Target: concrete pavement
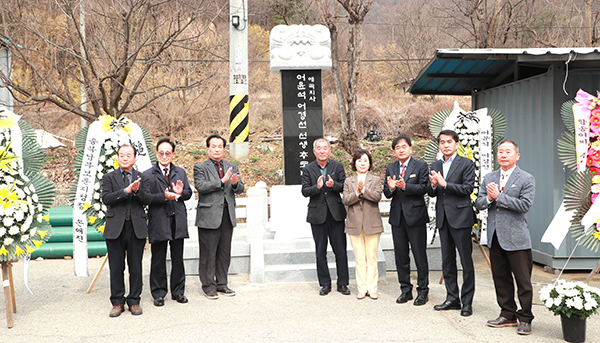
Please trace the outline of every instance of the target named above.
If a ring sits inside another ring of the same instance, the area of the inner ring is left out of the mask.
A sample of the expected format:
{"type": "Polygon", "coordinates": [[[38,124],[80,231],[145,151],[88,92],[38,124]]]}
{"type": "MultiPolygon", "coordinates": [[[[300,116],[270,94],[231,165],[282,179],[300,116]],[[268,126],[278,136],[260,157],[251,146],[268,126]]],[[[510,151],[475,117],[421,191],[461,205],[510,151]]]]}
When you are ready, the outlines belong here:
{"type": "MultiPolygon", "coordinates": [[[[563,342],[560,319],[545,309],[535,293],[533,331],[530,336],[519,336],[514,328],[488,328],[485,321],[498,317],[499,313],[490,271],[477,248],[473,253],[476,265],[476,288],[473,317],[461,317],[458,311],[436,312],[432,306],[445,301],[445,287],[438,283],[442,272],[430,271],[430,300],[425,306],[415,307],[411,302],[400,305],[395,303],[399,290],[396,274],[390,271],[379,284],[380,300],[357,300],[355,280],[349,285],[353,295],[344,296],[334,291],[324,298],[318,295],[318,282],[255,285],[249,283],[247,275],[230,275],[230,287],[238,292],[235,297],[221,297],[217,300],[209,300],[203,296],[198,278],[188,275],[186,294],[190,303],[179,304],[167,297],[165,307],[154,307],[148,285],[150,253],[147,248],[144,257],[144,286],[141,303],[144,313],[140,316],[133,316],[127,311],[117,318],[109,318],[109,274],[106,266],[91,294],[85,293],[93,277],[83,278],[73,276],[73,262],[69,260],[31,260],[29,282],[33,295],[24,288],[22,262],[16,263],[14,269],[17,309],[12,330],[6,327],[6,317],[4,305],[0,311],[0,336],[3,342],[163,342],[167,340],[178,342],[198,341],[229,342],[563,342]]],[[[600,316],[596,315],[587,320],[587,342],[600,342],[600,316]]],[[[558,276],[544,272],[540,266],[535,266],[533,279],[535,292],[558,276]]],[[[92,276],[100,266],[102,258],[89,259],[89,271],[92,276]]],[[[562,277],[569,280],[585,280],[587,273],[569,273],[562,277]]],[[[600,288],[600,275],[596,275],[591,284],[600,288]]]]}

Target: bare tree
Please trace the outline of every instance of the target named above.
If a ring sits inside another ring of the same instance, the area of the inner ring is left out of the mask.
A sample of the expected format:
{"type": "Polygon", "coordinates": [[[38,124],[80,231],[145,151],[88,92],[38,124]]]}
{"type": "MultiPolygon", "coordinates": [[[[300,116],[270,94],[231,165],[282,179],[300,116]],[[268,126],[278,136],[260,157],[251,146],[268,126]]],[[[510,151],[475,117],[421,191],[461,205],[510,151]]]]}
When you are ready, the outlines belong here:
{"type": "Polygon", "coordinates": [[[522,29],[518,24],[522,22],[522,18],[528,13],[527,9],[531,7],[535,0],[451,0],[438,5],[438,13],[452,26],[457,26],[463,30],[457,32],[450,30],[444,33],[450,34],[465,47],[478,48],[497,48],[510,46],[515,35],[519,33],[522,29]],[[466,35],[460,35],[466,32],[466,35]]]}
{"type": "Polygon", "coordinates": [[[79,6],[83,0],[3,0],[0,8],[3,27],[0,31],[0,37],[7,41],[13,56],[13,78],[0,73],[0,80],[12,90],[16,102],[23,105],[50,103],[68,112],[73,112],[90,122],[104,113],[118,117],[140,111],[167,94],[196,87],[210,76],[210,71],[192,70],[193,77],[173,77],[168,70],[179,50],[186,50],[188,57],[196,57],[207,54],[209,49],[202,37],[209,29],[210,25],[223,10],[223,6],[212,0],[99,0],[86,2],[85,33],[80,25],[79,6]],[[84,110],[79,92],[82,85],[85,90],[89,110],[84,110]]]}
{"type": "Polygon", "coordinates": [[[354,153],[360,146],[356,126],[356,114],[358,102],[357,91],[363,47],[363,25],[365,18],[371,7],[373,0],[337,0],[337,3],[327,0],[318,3],[324,21],[331,33],[332,55],[332,71],[341,118],[342,130],[340,139],[342,147],[350,154],[354,153]],[[342,84],[342,73],[339,61],[339,19],[338,4],[345,10],[349,25],[349,40],[347,48],[347,67],[345,93],[342,84]]]}

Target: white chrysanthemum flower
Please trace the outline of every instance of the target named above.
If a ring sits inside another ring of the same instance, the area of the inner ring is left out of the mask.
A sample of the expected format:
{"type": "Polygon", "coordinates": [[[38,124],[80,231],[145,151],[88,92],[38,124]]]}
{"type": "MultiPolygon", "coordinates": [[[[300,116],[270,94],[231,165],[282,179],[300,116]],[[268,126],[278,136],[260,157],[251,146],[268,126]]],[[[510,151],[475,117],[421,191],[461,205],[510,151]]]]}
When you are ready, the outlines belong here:
{"type": "Polygon", "coordinates": [[[101,180],[104,174],[102,171],[97,172],[97,176],[96,174],[98,180],[101,180]]]}
{"type": "Polygon", "coordinates": [[[43,219],[42,216],[43,218],[42,214],[38,214],[37,218],[35,219],[40,223],[41,223],[43,219]]]}
{"type": "Polygon", "coordinates": [[[24,218],[24,213],[20,208],[15,211],[14,216],[15,220],[19,222],[23,220],[24,218]]]}
{"type": "Polygon", "coordinates": [[[99,157],[99,162],[104,162],[106,159],[107,158],[103,155],[102,155],[100,156],[99,157]]]}
{"type": "Polygon", "coordinates": [[[568,307],[575,307],[575,303],[574,299],[570,298],[565,301],[565,305],[568,307]]]}
{"type": "MultiPolygon", "coordinates": [[[[10,226],[14,223],[14,219],[11,217],[6,216],[6,217],[3,218],[3,223],[5,227],[9,227],[10,226]]],[[[14,235],[14,233],[11,233],[12,234],[14,235]]],[[[10,233],[10,231],[8,232],[10,233]]]]}
{"type": "Polygon", "coordinates": [[[6,229],[4,227],[0,227],[0,238],[2,238],[6,233],[6,229]]]}
{"type": "Polygon", "coordinates": [[[8,237],[4,239],[4,244],[5,246],[10,245],[15,241],[12,238],[8,237]]]}
{"type": "Polygon", "coordinates": [[[8,231],[9,234],[14,236],[15,235],[16,235],[20,232],[19,227],[13,225],[13,227],[12,225],[8,231]]]}
{"type": "Polygon", "coordinates": [[[29,188],[29,186],[25,186],[23,189],[27,195],[31,194],[31,192],[29,188]]]}
{"type": "Polygon", "coordinates": [[[13,179],[13,177],[9,175],[5,175],[4,178],[6,181],[6,183],[10,184],[14,183],[15,179],[14,177],[13,179]]]}
{"type": "Polygon", "coordinates": [[[552,298],[547,298],[545,301],[545,305],[547,308],[551,308],[554,304],[554,303],[552,298]]]}
{"type": "Polygon", "coordinates": [[[29,211],[29,212],[32,216],[35,212],[35,207],[32,205],[28,205],[29,211]]]}
{"type": "Polygon", "coordinates": [[[105,213],[101,211],[98,213],[98,218],[101,219],[103,219],[105,217],[105,213]]]}
{"type": "Polygon", "coordinates": [[[38,211],[43,212],[43,205],[42,203],[38,203],[38,211]]]}
{"type": "Polygon", "coordinates": [[[580,297],[578,296],[573,299],[573,305],[576,309],[581,310],[583,307],[583,299],[580,297]]]}
{"type": "Polygon", "coordinates": [[[99,211],[101,206],[99,203],[94,203],[93,207],[95,211],[99,211]]]}
{"type": "Polygon", "coordinates": [[[106,212],[107,210],[107,206],[104,204],[101,205],[102,211],[106,212]]]}
{"type": "Polygon", "coordinates": [[[32,216],[28,216],[24,223],[22,224],[21,228],[21,232],[23,232],[27,231],[30,227],[31,224],[33,220],[33,218],[32,216]]]}
{"type": "Polygon", "coordinates": [[[97,170],[97,172],[102,172],[103,168],[103,166],[102,165],[98,165],[97,170]]]}
{"type": "Polygon", "coordinates": [[[4,216],[5,215],[5,211],[3,206],[0,206],[0,216],[4,216]]]}
{"type": "Polygon", "coordinates": [[[28,240],[29,239],[29,235],[22,235],[20,239],[21,242],[24,242],[28,240]]]}
{"type": "Polygon", "coordinates": [[[20,188],[17,188],[14,190],[18,197],[21,198],[21,199],[26,197],[26,195],[24,191],[20,188]]]}
{"type": "Polygon", "coordinates": [[[32,237],[37,233],[37,229],[36,228],[32,228],[30,232],[30,236],[32,237]]]}
{"type": "Polygon", "coordinates": [[[36,191],[34,185],[32,184],[30,184],[30,187],[29,185],[31,192],[35,192],[36,191]]]}
{"type": "MultiPolygon", "coordinates": [[[[23,174],[22,173],[22,178],[25,182],[29,182],[30,181],[29,177],[23,174]]],[[[31,185],[29,186],[33,188],[30,189],[34,190],[33,185],[31,185]]]]}
{"type": "Polygon", "coordinates": [[[32,196],[32,198],[34,202],[38,202],[39,200],[38,195],[34,193],[32,196]]]}
{"type": "Polygon", "coordinates": [[[95,192],[93,196],[93,197],[95,200],[99,200],[100,198],[100,194],[96,192],[95,192]]]}
{"type": "Polygon", "coordinates": [[[559,306],[560,306],[560,303],[561,305],[563,299],[562,296],[559,295],[557,298],[554,298],[554,305],[559,306]]]}
{"type": "Polygon", "coordinates": [[[97,190],[99,190],[101,185],[99,184],[101,183],[96,182],[94,185],[94,189],[97,190]]]}
{"type": "Polygon", "coordinates": [[[7,207],[5,210],[5,216],[13,216],[13,215],[15,211],[16,210],[12,207],[7,207]]]}
{"type": "Polygon", "coordinates": [[[114,153],[114,151],[111,147],[110,149],[106,149],[106,155],[110,155],[114,153]]]}

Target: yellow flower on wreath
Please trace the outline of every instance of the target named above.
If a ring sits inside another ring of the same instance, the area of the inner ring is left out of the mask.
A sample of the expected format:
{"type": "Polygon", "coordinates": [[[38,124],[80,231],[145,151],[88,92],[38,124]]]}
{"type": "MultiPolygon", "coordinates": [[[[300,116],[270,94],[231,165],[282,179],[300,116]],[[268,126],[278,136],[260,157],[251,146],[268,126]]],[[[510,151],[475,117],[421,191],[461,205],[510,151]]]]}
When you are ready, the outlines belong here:
{"type": "Polygon", "coordinates": [[[118,119],[112,116],[106,115],[102,115],[97,119],[100,121],[102,130],[105,132],[116,129],[121,129],[125,132],[130,135],[133,131],[133,129],[131,125],[131,121],[126,117],[122,117],[118,119]]]}
{"type": "Polygon", "coordinates": [[[598,231],[597,231],[593,233],[593,237],[599,240],[600,240],[600,232],[598,231]]]}
{"type": "Polygon", "coordinates": [[[14,127],[17,123],[15,119],[14,114],[10,111],[4,110],[0,110],[0,128],[2,128],[9,129],[14,127]]]}

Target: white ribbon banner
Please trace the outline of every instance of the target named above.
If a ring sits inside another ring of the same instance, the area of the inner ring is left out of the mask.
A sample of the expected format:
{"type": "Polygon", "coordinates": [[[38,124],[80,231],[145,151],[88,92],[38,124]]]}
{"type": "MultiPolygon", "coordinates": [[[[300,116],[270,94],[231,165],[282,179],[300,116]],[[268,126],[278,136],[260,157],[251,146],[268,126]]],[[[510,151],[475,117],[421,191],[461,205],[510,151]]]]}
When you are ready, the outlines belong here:
{"type": "MultiPolygon", "coordinates": [[[[102,146],[109,135],[126,135],[126,133],[119,128],[114,131],[104,132],[99,121],[95,121],[89,127],[77,188],[76,196],[73,208],[73,249],[74,271],[76,276],[88,276],[88,265],[87,232],[88,220],[85,214],[84,203],[91,204],[94,190],[94,186],[98,165],[99,156],[102,146]]],[[[136,168],[140,171],[144,171],[152,165],[142,130],[137,124],[129,123],[132,129],[132,133],[128,138],[137,149],[136,168]]]]}

